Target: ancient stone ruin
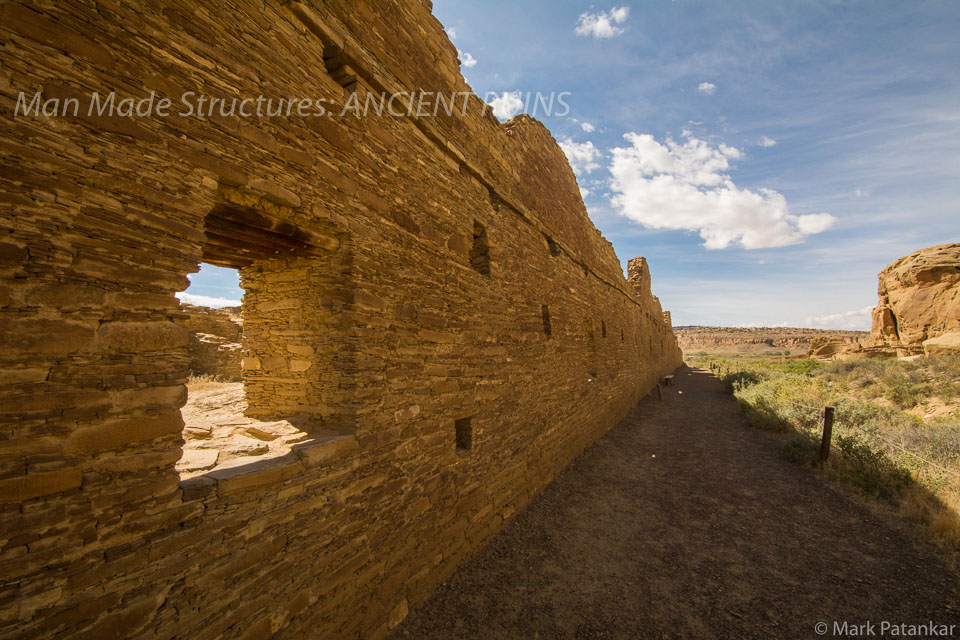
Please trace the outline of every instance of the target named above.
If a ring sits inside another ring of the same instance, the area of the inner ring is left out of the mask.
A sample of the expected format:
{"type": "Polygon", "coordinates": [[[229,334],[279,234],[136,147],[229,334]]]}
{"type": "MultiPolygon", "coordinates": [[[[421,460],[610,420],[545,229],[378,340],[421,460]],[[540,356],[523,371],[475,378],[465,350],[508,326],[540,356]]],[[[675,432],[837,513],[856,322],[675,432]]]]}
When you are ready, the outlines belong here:
{"type": "Polygon", "coordinates": [[[501,125],[474,95],[462,115],[338,116],[88,116],[91,92],[124,96],[312,96],[339,105],[374,93],[471,91],[459,73],[457,55],[426,0],[350,0],[193,3],[174,0],[161,3],[7,3],[0,6],[3,76],[0,260],[0,510],[0,638],[298,638],[383,637],[466,557],[489,539],[578,453],[622,418],[659,378],[681,363],[674,335],[651,291],[643,259],[631,261],[629,284],[610,245],[591,224],[568,163],[545,126],[522,115],[501,125]],[[190,318],[175,297],[201,262],[239,269],[243,291],[242,376],[246,419],[287,423],[306,435],[278,455],[257,462],[181,475],[190,318]],[[51,104],[80,104],[76,115],[12,117],[16,96],[38,92],[51,104]]]}
{"type": "Polygon", "coordinates": [[[190,356],[189,371],[195,376],[206,376],[213,377],[226,381],[241,381],[242,317],[239,307],[210,308],[181,303],[181,307],[186,314],[185,325],[189,333],[189,344],[188,348],[190,356]]]}

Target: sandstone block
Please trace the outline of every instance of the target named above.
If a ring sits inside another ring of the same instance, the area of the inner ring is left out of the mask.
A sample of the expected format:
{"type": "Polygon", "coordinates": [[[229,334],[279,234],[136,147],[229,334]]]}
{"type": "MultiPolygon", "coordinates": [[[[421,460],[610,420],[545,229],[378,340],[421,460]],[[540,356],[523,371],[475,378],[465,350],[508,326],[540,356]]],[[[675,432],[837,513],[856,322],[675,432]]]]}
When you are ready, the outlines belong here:
{"type": "Polygon", "coordinates": [[[318,440],[314,442],[307,442],[295,448],[296,453],[301,459],[306,467],[309,468],[323,464],[348,452],[358,449],[358,443],[356,437],[352,435],[345,435],[328,439],[318,440]]]}
{"type": "Polygon", "coordinates": [[[106,450],[118,448],[134,443],[179,433],[183,427],[183,422],[179,411],[172,411],[161,415],[109,420],[93,425],[80,428],[71,433],[64,442],[64,449],[71,455],[87,455],[106,450]]]}
{"type": "Polygon", "coordinates": [[[311,368],[313,364],[311,361],[294,359],[289,362],[289,367],[291,372],[302,372],[306,371],[311,368]]]}
{"type": "Polygon", "coordinates": [[[114,407],[126,411],[156,407],[174,407],[179,408],[185,404],[187,396],[186,388],[184,385],[150,387],[117,391],[114,396],[114,407]]]}
{"type": "Polygon", "coordinates": [[[14,369],[10,368],[8,369],[0,369],[0,385],[8,385],[30,383],[41,382],[47,379],[49,372],[49,368],[22,368],[14,369]]]}
{"type": "Polygon", "coordinates": [[[947,333],[931,339],[925,340],[922,344],[926,357],[936,357],[944,355],[960,354],[960,332],[955,333],[947,333]]]}
{"type": "Polygon", "coordinates": [[[104,290],[96,287],[85,286],[77,284],[63,284],[57,283],[42,285],[35,288],[29,292],[26,298],[27,303],[31,305],[59,307],[65,309],[84,307],[96,307],[102,305],[106,295],[104,290]]]}
{"type": "Polygon", "coordinates": [[[176,466],[178,471],[189,472],[208,470],[216,466],[219,455],[219,451],[215,449],[189,449],[183,451],[183,455],[176,466]]]}
{"type": "Polygon", "coordinates": [[[61,492],[80,487],[82,483],[82,474],[79,467],[67,467],[59,470],[29,474],[0,480],[0,503],[13,503],[61,492]]]}
{"type": "Polygon", "coordinates": [[[185,328],[170,322],[146,322],[142,323],[126,322],[111,322],[103,325],[98,332],[101,347],[107,350],[121,352],[149,352],[170,350],[186,346],[188,341],[188,333],[185,328]]]}
{"type": "Polygon", "coordinates": [[[301,203],[301,199],[295,193],[284,187],[274,182],[262,179],[254,179],[249,182],[249,187],[254,190],[261,192],[268,198],[279,204],[295,208],[299,207],[301,203]]]}
{"type": "Polygon", "coordinates": [[[0,344],[4,345],[5,352],[12,356],[24,356],[63,355],[81,352],[89,349],[94,342],[95,334],[92,328],[78,323],[54,319],[32,318],[15,319],[11,318],[0,318],[0,344]]]}

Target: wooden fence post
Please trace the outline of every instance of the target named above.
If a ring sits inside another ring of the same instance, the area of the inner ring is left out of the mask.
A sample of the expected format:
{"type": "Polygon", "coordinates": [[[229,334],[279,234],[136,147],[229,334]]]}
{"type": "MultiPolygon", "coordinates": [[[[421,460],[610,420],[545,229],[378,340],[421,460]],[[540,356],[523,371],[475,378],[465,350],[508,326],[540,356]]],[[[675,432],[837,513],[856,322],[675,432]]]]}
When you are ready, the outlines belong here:
{"type": "Polygon", "coordinates": [[[834,419],[834,412],[835,410],[833,406],[825,406],[824,411],[823,434],[817,460],[818,465],[822,465],[829,457],[832,434],[832,430],[834,419]]]}

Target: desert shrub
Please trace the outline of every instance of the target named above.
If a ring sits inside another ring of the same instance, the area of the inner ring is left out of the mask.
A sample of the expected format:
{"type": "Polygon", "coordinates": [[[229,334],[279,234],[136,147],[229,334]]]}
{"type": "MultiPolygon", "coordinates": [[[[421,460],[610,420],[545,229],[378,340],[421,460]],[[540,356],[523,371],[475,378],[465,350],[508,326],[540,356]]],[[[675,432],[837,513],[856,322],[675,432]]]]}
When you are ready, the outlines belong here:
{"type": "Polygon", "coordinates": [[[194,391],[208,387],[212,385],[218,385],[227,382],[216,375],[208,374],[201,374],[197,375],[191,372],[186,382],[188,389],[194,391]]]}
{"type": "Polygon", "coordinates": [[[883,452],[873,448],[862,439],[855,435],[849,436],[838,435],[833,439],[839,456],[832,466],[834,473],[866,495],[886,500],[892,500],[899,496],[903,489],[913,483],[913,479],[909,471],[893,461],[883,452]]]}
{"type": "Polygon", "coordinates": [[[759,372],[752,370],[743,370],[723,375],[720,379],[730,393],[736,393],[741,391],[752,385],[757,384],[762,381],[763,377],[759,372]]]}
{"type": "Polygon", "coordinates": [[[738,397],[743,412],[748,422],[753,426],[760,429],[785,433],[792,432],[793,426],[788,419],[782,417],[777,406],[761,395],[753,398],[747,399],[738,397]]]}
{"type": "Polygon", "coordinates": [[[780,448],[780,452],[789,460],[795,463],[808,465],[814,463],[820,446],[820,440],[811,432],[803,430],[786,439],[780,448]]]}
{"type": "Polygon", "coordinates": [[[809,359],[802,359],[798,360],[790,360],[782,364],[783,369],[789,373],[801,375],[809,375],[818,370],[823,368],[823,364],[817,360],[809,359]]]}

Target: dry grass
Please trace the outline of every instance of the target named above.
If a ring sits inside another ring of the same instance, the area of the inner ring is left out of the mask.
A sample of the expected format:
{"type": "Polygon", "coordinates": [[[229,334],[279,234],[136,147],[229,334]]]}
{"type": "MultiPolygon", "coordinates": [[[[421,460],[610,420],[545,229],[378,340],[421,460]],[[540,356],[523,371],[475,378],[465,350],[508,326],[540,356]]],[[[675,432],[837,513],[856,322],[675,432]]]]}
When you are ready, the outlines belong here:
{"type": "Polygon", "coordinates": [[[215,375],[205,374],[196,375],[191,373],[186,382],[188,388],[188,392],[198,391],[211,388],[216,385],[221,385],[228,381],[226,381],[215,375]]]}

